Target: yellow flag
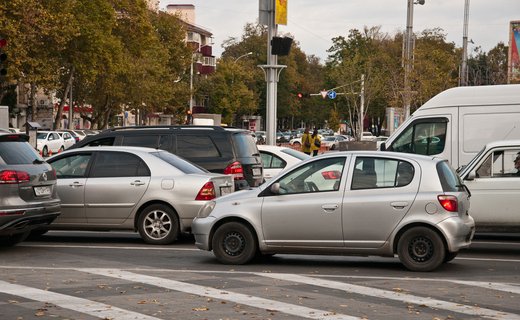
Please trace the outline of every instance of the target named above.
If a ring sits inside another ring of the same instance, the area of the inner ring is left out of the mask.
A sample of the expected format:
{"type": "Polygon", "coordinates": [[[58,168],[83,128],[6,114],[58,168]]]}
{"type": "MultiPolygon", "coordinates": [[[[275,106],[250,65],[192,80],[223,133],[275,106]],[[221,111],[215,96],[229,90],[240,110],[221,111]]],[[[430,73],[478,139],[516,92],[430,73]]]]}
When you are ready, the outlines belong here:
{"type": "Polygon", "coordinates": [[[287,1],[289,0],[274,0],[276,1],[275,14],[275,24],[287,25],[287,1]]]}

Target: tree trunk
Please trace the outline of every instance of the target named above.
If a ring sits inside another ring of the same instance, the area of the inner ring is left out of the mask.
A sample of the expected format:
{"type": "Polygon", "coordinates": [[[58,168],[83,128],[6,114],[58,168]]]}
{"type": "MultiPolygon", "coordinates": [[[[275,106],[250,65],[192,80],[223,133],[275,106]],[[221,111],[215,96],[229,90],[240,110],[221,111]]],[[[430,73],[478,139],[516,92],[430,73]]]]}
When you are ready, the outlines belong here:
{"type": "MultiPolygon", "coordinates": [[[[53,131],[54,130],[61,128],[61,120],[63,113],[63,109],[65,102],[68,97],[71,88],[73,75],[74,75],[74,68],[72,68],[70,75],[65,88],[63,97],[62,97],[59,105],[58,108],[53,127],[53,131]]],[[[69,102],[69,108],[72,108],[72,102],[69,102]]],[[[68,119],[69,122],[73,120],[74,119],[68,119]]]]}

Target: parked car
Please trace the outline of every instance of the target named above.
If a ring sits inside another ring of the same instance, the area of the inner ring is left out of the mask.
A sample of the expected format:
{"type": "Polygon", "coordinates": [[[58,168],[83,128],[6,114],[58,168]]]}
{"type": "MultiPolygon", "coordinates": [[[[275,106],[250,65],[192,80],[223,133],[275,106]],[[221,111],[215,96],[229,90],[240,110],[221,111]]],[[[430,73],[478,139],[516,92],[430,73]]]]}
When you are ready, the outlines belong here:
{"type": "Polygon", "coordinates": [[[74,130],[73,130],[77,136],[78,136],[80,141],[86,138],[87,136],[87,134],[82,130],[76,129],[74,130]]]}
{"type": "Polygon", "coordinates": [[[258,147],[262,160],[265,180],[268,180],[277,175],[283,170],[311,157],[310,156],[300,151],[285,147],[266,145],[259,145],[258,147]]]}
{"type": "Polygon", "coordinates": [[[388,136],[377,136],[375,140],[376,140],[376,146],[379,151],[381,144],[387,140],[388,138],[388,136]]]}
{"type": "Polygon", "coordinates": [[[338,135],[334,135],[336,136],[325,136],[321,141],[321,146],[329,149],[330,150],[335,150],[339,149],[339,143],[342,141],[349,141],[344,136],[338,135]]]}
{"type": "Polygon", "coordinates": [[[212,173],[193,164],[166,151],[139,147],[112,147],[104,146],[69,150],[47,160],[56,171],[58,180],[58,193],[62,201],[62,215],[45,230],[137,230],[144,241],[151,244],[168,244],[174,242],[181,233],[190,231],[192,221],[201,206],[209,200],[234,191],[232,176],[212,173]]]}
{"type": "Polygon", "coordinates": [[[472,193],[470,214],[474,217],[477,232],[482,233],[520,232],[520,175],[514,164],[519,165],[520,145],[520,140],[508,140],[506,141],[497,141],[486,144],[482,150],[460,171],[460,175],[472,193]]]}
{"type": "Polygon", "coordinates": [[[354,151],[329,153],[304,161],[258,188],[229,195],[207,203],[200,211],[192,225],[197,247],[203,250],[211,250],[220,262],[227,264],[245,264],[258,254],[270,255],[279,253],[361,255],[376,255],[392,257],[397,254],[406,268],[415,271],[431,271],[454,258],[460,249],[468,247],[474,234],[474,220],[468,213],[470,195],[457,174],[445,160],[423,156],[373,151],[354,151]]]}
{"type": "Polygon", "coordinates": [[[361,141],[376,141],[376,136],[375,136],[370,132],[362,132],[361,141]]]}
{"type": "Polygon", "coordinates": [[[54,131],[38,131],[36,136],[37,140],[37,150],[41,153],[43,157],[47,157],[52,154],[59,153],[65,149],[65,143],[63,139],[58,132],[54,131]]]}
{"type": "Polygon", "coordinates": [[[57,193],[55,172],[49,164],[45,162],[28,142],[29,138],[26,134],[0,133],[0,246],[13,245],[25,239],[33,229],[42,226],[46,226],[60,215],[60,200],[57,193]]]}
{"type": "Polygon", "coordinates": [[[233,128],[225,128],[218,126],[202,126],[189,125],[185,126],[159,126],[125,127],[106,130],[94,136],[88,137],[72,147],[79,148],[86,146],[111,145],[118,146],[133,146],[150,147],[165,150],[182,157],[212,172],[232,175],[235,182],[235,190],[244,189],[260,185],[264,179],[261,159],[258,149],[252,136],[248,130],[233,128]]]}
{"type": "Polygon", "coordinates": [[[74,130],[64,129],[61,129],[57,130],[58,133],[63,132],[67,132],[74,138],[75,142],[75,143],[80,141],[81,140],[79,135],[74,130]]]}
{"type": "Polygon", "coordinates": [[[266,142],[266,132],[264,131],[255,131],[254,133],[255,137],[255,141],[257,145],[260,144],[265,144],[266,142]]]}
{"type": "Polygon", "coordinates": [[[67,149],[76,143],[76,141],[74,137],[68,132],[60,131],[58,131],[58,133],[63,140],[65,149],[67,149]]]}
{"type": "MultiPolygon", "coordinates": [[[[289,144],[295,147],[301,147],[301,135],[300,137],[291,139],[289,142],[289,144]]],[[[318,134],[319,139],[322,140],[325,138],[322,135],[318,134]]]]}

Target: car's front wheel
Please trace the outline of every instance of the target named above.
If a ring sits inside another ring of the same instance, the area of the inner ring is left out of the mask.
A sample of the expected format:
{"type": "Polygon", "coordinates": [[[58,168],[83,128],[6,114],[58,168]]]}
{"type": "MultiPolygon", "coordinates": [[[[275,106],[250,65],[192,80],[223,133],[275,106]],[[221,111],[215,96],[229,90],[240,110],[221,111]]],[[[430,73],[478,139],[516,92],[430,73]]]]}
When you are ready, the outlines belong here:
{"type": "Polygon", "coordinates": [[[424,227],[414,227],[404,232],[404,233],[400,238],[398,243],[397,252],[400,260],[406,268],[412,271],[421,271],[423,272],[432,271],[441,265],[445,259],[446,248],[441,238],[434,230],[424,227]]]}
{"type": "Polygon", "coordinates": [[[49,155],[49,154],[47,146],[44,146],[42,152],[42,157],[48,157],[49,155]]]}
{"type": "Polygon", "coordinates": [[[239,222],[229,222],[220,226],[215,233],[212,240],[212,246],[214,254],[221,263],[228,264],[243,264],[247,263],[253,259],[257,252],[257,243],[252,231],[251,231],[249,227],[239,222]]]}
{"type": "Polygon", "coordinates": [[[179,225],[179,219],[177,215],[170,207],[160,204],[155,204],[147,207],[143,210],[139,217],[138,224],[138,230],[141,237],[146,243],[160,245],[169,244],[174,242],[178,238],[180,226],[179,225]]]}

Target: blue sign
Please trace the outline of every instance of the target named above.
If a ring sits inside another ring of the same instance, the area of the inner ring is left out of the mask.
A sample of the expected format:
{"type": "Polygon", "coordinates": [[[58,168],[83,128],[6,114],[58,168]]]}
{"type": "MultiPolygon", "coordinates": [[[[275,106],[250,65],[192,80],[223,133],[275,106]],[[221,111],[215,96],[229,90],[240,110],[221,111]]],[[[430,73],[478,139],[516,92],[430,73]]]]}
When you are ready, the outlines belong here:
{"type": "Polygon", "coordinates": [[[331,99],[335,99],[337,95],[337,93],[335,91],[331,90],[327,93],[327,94],[330,100],[331,99]]]}

